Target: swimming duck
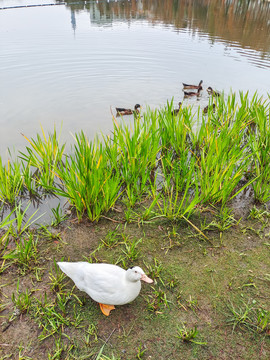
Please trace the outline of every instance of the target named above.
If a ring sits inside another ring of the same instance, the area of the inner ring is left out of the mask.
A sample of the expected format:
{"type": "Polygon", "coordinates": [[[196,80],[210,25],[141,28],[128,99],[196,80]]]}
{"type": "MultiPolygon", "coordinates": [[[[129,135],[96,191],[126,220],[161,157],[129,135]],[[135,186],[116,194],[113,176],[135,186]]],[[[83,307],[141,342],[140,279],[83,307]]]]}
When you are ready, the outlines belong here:
{"type": "Polygon", "coordinates": [[[58,262],[57,264],[64,273],[73,280],[78,289],[85,292],[95,301],[99,303],[101,311],[104,315],[109,316],[111,310],[115,309],[114,305],[123,305],[131,302],[139,295],[141,288],[141,280],[150,283],[154,282],[148,277],[140,267],[136,266],[125,270],[116,265],[101,263],[75,262],[58,262]]]}
{"type": "Polygon", "coordinates": [[[198,92],[188,92],[184,91],[184,95],[185,99],[186,97],[199,96],[200,94],[201,89],[202,91],[202,87],[200,86],[197,91],[198,92]]]}
{"type": "Polygon", "coordinates": [[[201,86],[203,82],[203,80],[201,80],[198,85],[193,85],[182,83],[183,84],[183,88],[186,89],[199,89],[201,86]]]}
{"type": "Polygon", "coordinates": [[[211,107],[211,104],[210,106],[206,106],[203,110],[204,114],[207,114],[208,113],[208,109],[213,110],[211,111],[215,112],[215,108],[216,106],[214,103],[211,107]]]}
{"type": "Polygon", "coordinates": [[[179,112],[181,108],[182,104],[181,102],[178,103],[179,107],[180,108],[172,110],[171,114],[173,115],[177,115],[179,112]]]}
{"type": "Polygon", "coordinates": [[[216,97],[220,96],[220,93],[217,91],[213,90],[213,88],[212,87],[208,87],[207,90],[208,94],[214,96],[218,96],[216,97]]]}
{"type": "Polygon", "coordinates": [[[139,113],[140,108],[141,108],[140,104],[136,104],[134,107],[134,110],[131,109],[121,108],[116,107],[116,111],[118,116],[121,115],[131,115],[135,113],[139,113]]]}

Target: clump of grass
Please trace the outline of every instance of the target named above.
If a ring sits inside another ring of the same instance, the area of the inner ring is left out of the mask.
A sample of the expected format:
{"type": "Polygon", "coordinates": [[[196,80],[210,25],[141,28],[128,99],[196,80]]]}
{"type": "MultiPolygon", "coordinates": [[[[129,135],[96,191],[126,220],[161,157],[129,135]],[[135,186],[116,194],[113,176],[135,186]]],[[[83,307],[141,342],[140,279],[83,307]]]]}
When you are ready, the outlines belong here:
{"type": "Polygon", "coordinates": [[[63,211],[61,207],[60,206],[60,202],[56,207],[51,209],[53,216],[53,218],[51,222],[51,226],[57,226],[62,222],[64,221],[69,217],[65,214],[63,214],[63,211]]]}
{"type": "Polygon", "coordinates": [[[28,270],[32,269],[38,262],[37,237],[35,239],[33,233],[29,233],[27,237],[21,237],[18,241],[14,250],[8,251],[3,255],[3,259],[12,262],[10,263],[15,263],[23,274],[28,270]]]}
{"type": "Polygon", "coordinates": [[[61,232],[58,232],[53,229],[50,229],[49,226],[43,225],[41,225],[38,230],[39,234],[40,234],[46,238],[50,240],[52,240],[56,242],[61,241],[62,241],[61,236],[61,232]]]}
{"type": "Polygon", "coordinates": [[[34,218],[38,211],[37,209],[30,217],[27,213],[28,210],[31,204],[29,201],[24,210],[22,208],[23,204],[20,202],[15,208],[15,219],[16,227],[12,225],[13,233],[14,237],[18,237],[24,233],[39,219],[44,215],[42,214],[38,216],[39,217],[34,218]]]}
{"type": "Polygon", "coordinates": [[[145,266],[147,270],[148,276],[152,279],[160,279],[161,277],[161,273],[163,270],[163,266],[161,262],[156,258],[154,258],[154,262],[153,264],[145,263],[145,266]]]}
{"type": "Polygon", "coordinates": [[[227,320],[228,324],[232,325],[233,331],[238,327],[243,330],[248,330],[252,332],[263,333],[269,333],[270,329],[270,311],[264,309],[256,306],[256,300],[246,302],[242,301],[242,304],[235,306],[231,301],[228,307],[230,311],[230,314],[227,320]]]}
{"type": "Polygon", "coordinates": [[[270,219],[270,212],[266,209],[258,208],[258,207],[254,205],[250,211],[249,218],[259,220],[262,224],[266,225],[268,222],[269,217],[270,219]]]}
{"type": "Polygon", "coordinates": [[[119,224],[114,230],[110,230],[104,239],[101,240],[105,247],[110,248],[110,249],[116,246],[120,243],[122,238],[120,233],[118,232],[119,224]]]}
{"type": "Polygon", "coordinates": [[[166,293],[161,289],[156,289],[152,288],[153,290],[152,294],[150,294],[146,297],[145,298],[147,302],[147,309],[150,313],[158,315],[158,314],[162,314],[165,308],[168,307],[169,307],[169,301],[168,301],[166,293]]]}
{"type": "Polygon", "coordinates": [[[197,338],[198,332],[197,327],[187,328],[184,323],[183,323],[181,327],[179,326],[177,330],[177,334],[176,337],[184,341],[185,342],[189,342],[200,345],[207,345],[207,342],[205,342],[199,341],[194,339],[197,338]]]}
{"type": "Polygon", "coordinates": [[[90,345],[93,338],[94,342],[97,342],[98,340],[98,330],[97,326],[93,323],[91,323],[86,331],[86,333],[84,337],[84,341],[86,345],[90,345]]]}
{"type": "Polygon", "coordinates": [[[71,293],[57,293],[56,303],[50,301],[45,293],[44,297],[39,299],[35,298],[31,307],[30,315],[35,319],[41,329],[42,327],[42,332],[39,336],[39,340],[43,340],[55,334],[62,334],[62,330],[64,326],[72,326],[76,328],[81,326],[82,319],[80,314],[76,312],[75,306],[73,309],[73,316],[68,315],[66,306],[71,297],[71,293]]]}
{"type": "Polygon", "coordinates": [[[231,209],[226,206],[222,206],[219,210],[218,214],[215,217],[209,224],[202,224],[201,227],[201,231],[210,230],[208,231],[217,229],[220,233],[220,236],[222,236],[222,233],[234,226],[238,225],[240,223],[241,219],[237,221],[234,217],[232,209],[231,209]]]}
{"type": "Polygon", "coordinates": [[[63,281],[66,277],[66,276],[59,268],[54,258],[52,269],[51,267],[49,274],[50,284],[50,286],[51,290],[57,292],[62,292],[65,286],[63,282],[63,281]]]}
{"type": "Polygon", "coordinates": [[[132,241],[128,239],[124,242],[124,249],[122,249],[122,251],[125,255],[125,256],[128,260],[133,262],[134,261],[138,258],[139,254],[138,244],[142,241],[142,238],[141,238],[137,240],[135,239],[132,241]]]}
{"type": "Polygon", "coordinates": [[[27,312],[30,310],[32,302],[32,297],[31,299],[32,292],[27,289],[23,292],[19,290],[19,280],[18,280],[17,284],[17,288],[16,295],[14,292],[12,295],[12,301],[15,307],[14,311],[10,319],[11,322],[14,318],[14,316],[15,316],[26,313],[27,312]]]}
{"type": "Polygon", "coordinates": [[[265,310],[265,309],[260,308],[258,309],[257,310],[256,318],[257,322],[257,331],[260,333],[265,333],[269,335],[270,335],[270,311],[265,310]]]}
{"type": "Polygon", "coordinates": [[[12,237],[13,231],[13,223],[14,223],[16,219],[14,218],[12,218],[14,211],[15,213],[15,207],[7,216],[0,221],[0,251],[2,252],[5,250],[9,243],[9,239],[11,235],[12,237]]]}
{"type": "Polygon", "coordinates": [[[136,359],[141,360],[142,360],[146,351],[146,348],[143,348],[142,344],[140,344],[137,351],[136,358],[136,359]]]}
{"type": "Polygon", "coordinates": [[[48,360],[59,360],[61,359],[63,354],[65,353],[69,353],[71,352],[73,348],[73,344],[70,344],[69,346],[63,342],[63,340],[61,336],[57,337],[55,337],[55,345],[53,350],[48,352],[48,360]]]}

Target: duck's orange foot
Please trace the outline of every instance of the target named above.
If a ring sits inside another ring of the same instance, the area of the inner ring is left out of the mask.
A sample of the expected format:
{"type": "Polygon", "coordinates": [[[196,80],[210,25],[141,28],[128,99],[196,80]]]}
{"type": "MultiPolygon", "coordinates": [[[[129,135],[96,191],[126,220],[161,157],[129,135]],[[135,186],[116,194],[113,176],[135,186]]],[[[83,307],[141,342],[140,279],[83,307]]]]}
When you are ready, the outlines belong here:
{"type": "Polygon", "coordinates": [[[100,303],[99,302],[100,308],[101,310],[104,315],[108,316],[110,315],[110,311],[115,309],[114,305],[108,305],[100,303]]]}

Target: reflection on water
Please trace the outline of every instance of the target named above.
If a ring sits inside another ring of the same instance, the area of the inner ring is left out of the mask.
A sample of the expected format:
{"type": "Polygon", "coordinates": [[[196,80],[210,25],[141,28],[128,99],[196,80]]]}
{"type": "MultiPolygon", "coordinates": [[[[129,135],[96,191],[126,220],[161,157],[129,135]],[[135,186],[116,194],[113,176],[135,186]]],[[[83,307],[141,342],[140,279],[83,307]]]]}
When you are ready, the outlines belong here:
{"type": "MultiPolygon", "coordinates": [[[[173,96],[176,108],[179,101],[183,101],[182,82],[196,82],[203,79],[204,90],[200,99],[183,100],[196,106],[204,106],[208,103],[207,86],[211,86],[225,92],[242,90],[266,96],[269,91],[270,47],[270,2],[250,0],[181,0],[81,1],[67,0],[64,6],[53,6],[0,10],[0,84],[0,155],[5,157],[7,147],[24,148],[25,144],[21,132],[30,137],[39,132],[41,123],[45,131],[52,131],[55,123],[58,130],[62,126],[63,141],[72,141],[70,134],[83,129],[92,139],[99,130],[108,133],[111,127],[111,106],[132,107],[137,103],[152,107],[162,106],[173,96]]],[[[49,4],[53,0],[0,0],[0,7],[34,4],[49,4]]]]}
{"type": "Polygon", "coordinates": [[[218,0],[189,0],[184,1],[166,0],[168,1],[141,0],[101,2],[79,2],[75,3],[71,0],[66,0],[67,6],[72,10],[72,25],[76,28],[76,11],[85,10],[90,12],[91,24],[95,24],[99,26],[110,26],[114,21],[131,20],[139,20],[146,19],[154,24],[161,23],[168,25],[173,25],[175,29],[187,29],[193,33],[198,32],[202,34],[209,34],[213,42],[219,38],[233,45],[236,41],[244,48],[251,48],[255,50],[260,51],[269,58],[270,44],[270,6],[269,2],[244,0],[245,1],[233,0],[222,1],[218,0]]]}

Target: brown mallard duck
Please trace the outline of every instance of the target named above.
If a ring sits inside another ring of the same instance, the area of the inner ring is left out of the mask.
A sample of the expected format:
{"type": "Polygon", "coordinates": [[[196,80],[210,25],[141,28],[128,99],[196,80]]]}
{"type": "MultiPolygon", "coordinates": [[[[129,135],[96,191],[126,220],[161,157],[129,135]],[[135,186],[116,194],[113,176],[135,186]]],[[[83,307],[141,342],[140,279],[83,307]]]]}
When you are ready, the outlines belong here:
{"type": "Polygon", "coordinates": [[[216,106],[214,103],[213,105],[207,106],[203,109],[204,114],[207,114],[208,113],[208,109],[213,111],[214,112],[215,112],[215,108],[216,106]]]}
{"type": "Polygon", "coordinates": [[[217,91],[213,90],[213,88],[212,87],[208,87],[207,90],[208,94],[214,96],[218,97],[219,95],[220,97],[220,93],[217,91]]]}
{"type": "Polygon", "coordinates": [[[116,107],[116,111],[118,116],[121,115],[131,115],[135,113],[139,113],[141,106],[140,104],[136,104],[134,107],[134,110],[131,109],[121,108],[116,107]]]}
{"type": "Polygon", "coordinates": [[[174,115],[178,115],[179,112],[181,108],[182,104],[181,102],[178,103],[179,107],[180,108],[172,110],[171,114],[174,115]]]}
{"type": "Polygon", "coordinates": [[[195,96],[199,96],[200,94],[201,89],[202,91],[202,87],[200,86],[197,91],[198,92],[188,92],[184,91],[184,96],[185,98],[195,96]]]}
{"type": "Polygon", "coordinates": [[[198,85],[194,85],[183,83],[181,84],[183,84],[183,88],[186,89],[199,89],[201,86],[203,82],[203,80],[201,80],[198,85]]]}

